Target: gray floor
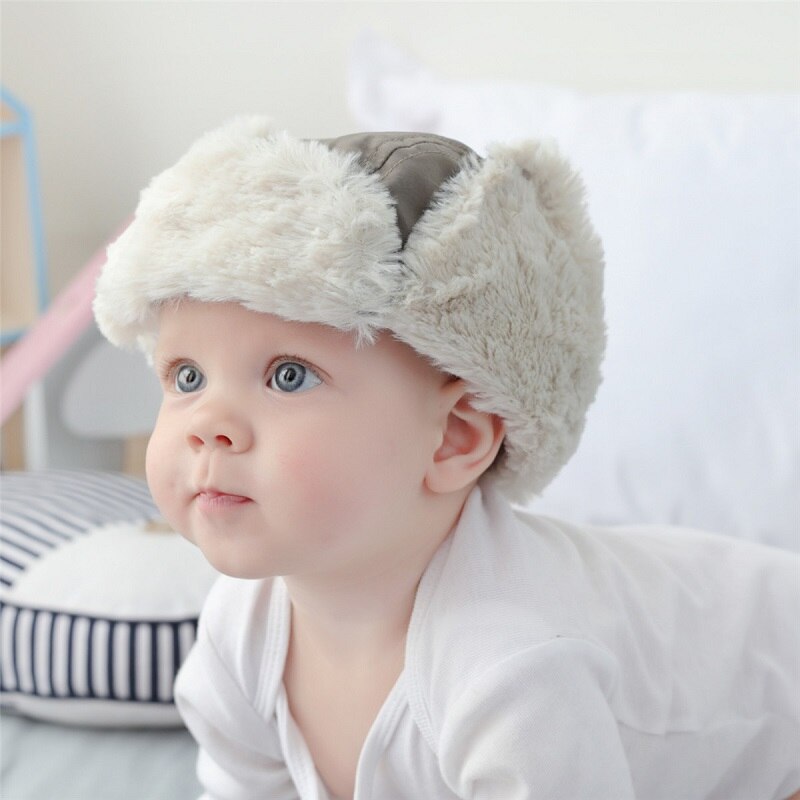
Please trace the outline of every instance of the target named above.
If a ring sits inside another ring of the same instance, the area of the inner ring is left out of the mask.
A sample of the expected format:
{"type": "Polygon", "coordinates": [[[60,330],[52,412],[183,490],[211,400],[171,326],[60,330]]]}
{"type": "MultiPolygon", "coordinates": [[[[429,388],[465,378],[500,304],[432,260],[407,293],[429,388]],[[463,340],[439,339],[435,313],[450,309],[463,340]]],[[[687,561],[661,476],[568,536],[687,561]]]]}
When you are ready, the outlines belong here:
{"type": "Polygon", "coordinates": [[[195,775],[196,745],[187,731],[182,729],[154,730],[117,730],[71,727],[36,721],[3,712],[0,722],[0,739],[2,743],[0,779],[0,799],[5,800],[194,800],[202,793],[195,775]]]}

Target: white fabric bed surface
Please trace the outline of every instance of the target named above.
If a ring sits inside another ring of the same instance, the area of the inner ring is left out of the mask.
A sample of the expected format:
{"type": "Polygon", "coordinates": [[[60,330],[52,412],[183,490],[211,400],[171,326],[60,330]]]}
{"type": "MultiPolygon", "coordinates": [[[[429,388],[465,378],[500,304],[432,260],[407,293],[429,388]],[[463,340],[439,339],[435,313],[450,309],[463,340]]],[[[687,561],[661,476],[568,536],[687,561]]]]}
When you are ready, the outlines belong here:
{"type": "Polygon", "coordinates": [[[67,726],[33,720],[4,712],[0,720],[3,760],[0,776],[0,796],[5,800],[163,800],[195,800],[202,792],[195,776],[196,745],[186,729],[150,730],[103,729],[67,726]]]}

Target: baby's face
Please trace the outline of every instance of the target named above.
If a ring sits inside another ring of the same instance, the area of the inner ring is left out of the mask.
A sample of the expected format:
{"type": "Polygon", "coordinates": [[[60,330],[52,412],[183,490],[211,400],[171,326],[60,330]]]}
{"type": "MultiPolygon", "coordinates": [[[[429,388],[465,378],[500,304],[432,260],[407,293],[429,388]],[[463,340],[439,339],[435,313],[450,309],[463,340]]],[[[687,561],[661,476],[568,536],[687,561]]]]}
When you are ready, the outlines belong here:
{"type": "Polygon", "coordinates": [[[147,453],[147,478],[156,503],[172,526],[199,547],[211,564],[225,574],[248,578],[321,572],[346,572],[391,555],[392,547],[402,546],[410,522],[425,496],[424,475],[440,441],[440,389],[447,379],[406,346],[385,333],[375,345],[356,350],[353,336],[321,325],[290,322],[231,303],[185,302],[162,309],[155,361],[163,389],[163,402],[147,453]]]}

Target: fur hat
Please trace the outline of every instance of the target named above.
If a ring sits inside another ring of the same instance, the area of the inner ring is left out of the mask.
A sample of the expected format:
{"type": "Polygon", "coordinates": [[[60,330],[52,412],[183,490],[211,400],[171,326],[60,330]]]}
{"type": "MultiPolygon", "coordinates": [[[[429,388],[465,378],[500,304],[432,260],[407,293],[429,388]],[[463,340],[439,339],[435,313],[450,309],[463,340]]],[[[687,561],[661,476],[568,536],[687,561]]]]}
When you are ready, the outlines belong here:
{"type": "Polygon", "coordinates": [[[322,323],[357,334],[358,345],[373,342],[378,331],[387,329],[442,370],[464,379],[475,396],[474,408],[501,415],[507,425],[504,445],[491,476],[512,501],[523,502],[542,491],[575,451],[598,386],[605,339],[602,297],[603,249],[587,217],[581,180],[550,144],[533,141],[490,147],[484,159],[454,139],[418,133],[363,133],[327,140],[303,140],[272,129],[266,117],[244,115],[201,137],[175,165],[153,179],[141,196],[134,221],[108,249],[108,258],[98,282],[94,310],[99,329],[113,344],[140,347],[152,360],[160,302],[183,295],[203,301],[236,301],[248,308],[296,321],[322,323]]]}

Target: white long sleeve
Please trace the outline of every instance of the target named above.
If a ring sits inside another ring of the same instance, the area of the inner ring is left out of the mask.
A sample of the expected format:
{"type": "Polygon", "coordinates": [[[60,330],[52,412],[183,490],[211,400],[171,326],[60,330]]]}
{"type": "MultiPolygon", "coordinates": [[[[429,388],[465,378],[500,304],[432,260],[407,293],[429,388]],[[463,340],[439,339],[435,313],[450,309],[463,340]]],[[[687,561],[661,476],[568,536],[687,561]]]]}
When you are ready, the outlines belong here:
{"type": "Polygon", "coordinates": [[[252,701],[246,698],[221,659],[201,618],[197,641],[180,671],[175,686],[176,705],[199,746],[197,773],[205,792],[201,800],[298,800],[299,796],[285,763],[278,738],[273,727],[255,711],[252,701]]]}
{"type": "Polygon", "coordinates": [[[444,779],[458,797],[471,800],[574,800],[581,797],[596,800],[634,800],[634,792],[627,760],[605,690],[614,679],[612,658],[595,646],[582,641],[559,638],[518,653],[485,671],[459,693],[445,719],[441,736],[440,763],[444,779]]]}

